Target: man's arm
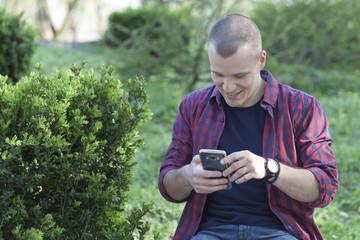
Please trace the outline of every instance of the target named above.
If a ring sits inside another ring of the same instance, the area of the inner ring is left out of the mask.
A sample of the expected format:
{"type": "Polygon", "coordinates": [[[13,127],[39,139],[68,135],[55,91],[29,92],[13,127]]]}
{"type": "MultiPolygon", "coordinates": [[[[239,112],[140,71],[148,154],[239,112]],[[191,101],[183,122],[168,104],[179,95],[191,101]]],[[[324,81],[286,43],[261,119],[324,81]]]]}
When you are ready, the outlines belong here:
{"type": "Polygon", "coordinates": [[[314,202],[319,200],[320,194],[320,185],[312,172],[306,169],[302,168],[294,168],[281,163],[280,164],[280,173],[278,178],[273,185],[277,187],[284,192],[289,196],[294,199],[303,202],[314,202]]]}
{"type": "Polygon", "coordinates": [[[186,175],[186,168],[190,167],[188,165],[187,165],[183,167],[182,168],[169,171],[164,177],[164,186],[166,190],[166,191],[170,196],[172,198],[178,201],[181,201],[188,197],[193,189],[191,185],[188,183],[186,175]]]}
{"type": "Polygon", "coordinates": [[[211,171],[203,170],[200,159],[199,155],[196,155],[193,159],[191,163],[180,168],[172,170],[166,173],[164,177],[164,186],[166,190],[170,197],[178,201],[181,201],[188,197],[194,189],[198,193],[211,193],[220,190],[226,189],[228,180],[222,177],[222,173],[219,171],[211,171]]]}

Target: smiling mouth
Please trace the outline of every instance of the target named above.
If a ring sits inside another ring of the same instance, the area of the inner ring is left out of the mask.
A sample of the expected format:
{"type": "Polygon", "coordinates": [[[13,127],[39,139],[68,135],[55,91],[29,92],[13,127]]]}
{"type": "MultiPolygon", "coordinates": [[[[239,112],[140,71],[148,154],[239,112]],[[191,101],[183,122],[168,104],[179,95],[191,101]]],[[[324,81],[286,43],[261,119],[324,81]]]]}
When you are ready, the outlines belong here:
{"type": "Polygon", "coordinates": [[[227,93],[228,96],[232,97],[237,95],[241,93],[243,91],[238,91],[240,92],[232,93],[227,93]]]}

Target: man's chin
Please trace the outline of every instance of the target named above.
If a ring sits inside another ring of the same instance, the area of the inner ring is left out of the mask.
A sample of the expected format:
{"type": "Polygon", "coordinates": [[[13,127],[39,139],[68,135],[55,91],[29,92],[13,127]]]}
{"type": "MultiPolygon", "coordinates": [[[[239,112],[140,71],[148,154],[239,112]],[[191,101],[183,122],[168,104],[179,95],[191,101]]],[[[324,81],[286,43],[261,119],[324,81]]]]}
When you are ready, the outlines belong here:
{"type": "Polygon", "coordinates": [[[243,101],[239,100],[225,99],[228,106],[233,107],[243,107],[243,101]]]}

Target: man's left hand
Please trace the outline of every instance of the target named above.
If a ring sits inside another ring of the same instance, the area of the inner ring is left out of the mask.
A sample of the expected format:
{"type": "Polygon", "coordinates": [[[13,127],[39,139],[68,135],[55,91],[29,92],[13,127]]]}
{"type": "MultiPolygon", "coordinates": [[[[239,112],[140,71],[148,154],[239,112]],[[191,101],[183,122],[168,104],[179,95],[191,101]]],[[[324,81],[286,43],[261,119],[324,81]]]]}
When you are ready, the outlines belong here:
{"type": "Polygon", "coordinates": [[[223,176],[226,177],[231,174],[230,181],[235,183],[240,184],[245,182],[251,179],[260,179],[264,178],[265,174],[265,158],[254,154],[249,151],[245,150],[243,151],[235,152],[227,156],[221,160],[221,164],[228,164],[229,167],[223,171],[223,176]]]}

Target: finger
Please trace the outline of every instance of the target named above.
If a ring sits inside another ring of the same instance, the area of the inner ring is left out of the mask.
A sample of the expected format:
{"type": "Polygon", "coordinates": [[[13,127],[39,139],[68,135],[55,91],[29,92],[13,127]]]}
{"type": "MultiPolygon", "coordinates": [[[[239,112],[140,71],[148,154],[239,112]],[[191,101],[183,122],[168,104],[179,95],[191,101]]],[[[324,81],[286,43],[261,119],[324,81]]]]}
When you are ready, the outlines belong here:
{"type": "Polygon", "coordinates": [[[230,181],[233,182],[235,181],[237,184],[236,180],[240,179],[241,178],[246,175],[250,175],[249,174],[248,168],[244,167],[237,169],[230,177],[230,181]]]}
{"type": "Polygon", "coordinates": [[[221,171],[207,170],[202,169],[198,169],[198,171],[194,172],[194,176],[197,177],[205,179],[214,178],[219,178],[223,176],[222,172],[221,171]]]}
{"type": "Polygon", "coordinates": [[[241,160],[247,157],[251,154],[251,152],[247,150],[242,150],[244,151],[240,151],[232,153],[227,156],[221,160],[221,164],[227,164],[231,165],[235,162],[239,160],[241,160]]]}
{"type": "Polygon", "coordinates": [[[200,156],[199,155],[195,155],[192,160],[192,163],[194,163],[198,165],[202,165],[201,164],[200,156]]]}
{"type": "Polygon", "coordinates": [[[206,178],[208,179],[201,178],[197,178],[195,183],[199,185],[210,187],[214,186],[223,185],[228,183],[228,179],[223,177],[218,177],[220,178],[206,178]]]}
{"type": "Polygon", "coordinates": [[[240,169],[244,168],[246,165],[246,161],[242,160],[239,160],[237,161],[232,164],[226,169],[223,172],[223,176],[226,177],[239,170],[240,169]]]}
{"type": "Polygon", "coordinates": [[[236,185],[237,184],[240,184],[245,182],[248,181],[253,178],[251,173],[247,173],[243,175],[239,178],[235,180],[236,185]]]}
{"type": "Polygon", "coordinates": [[[207,187],[202,186],[198,188],[194,188],[194,190],[198,193],[207,194],[214,193],[214,192],[222,190],[227,189],[227,185],[217,185],[219,186],[207,187]]]}
{"type": "Polygon", "coordinates": [[[191,165],[194,170],[192,171],[196,171],[201,169],[201,170],[203,169],[202,166],[201,162],[200,157],[199,155],[195,155],[192,160],[190,165],[191,165]]]}
{"type": "Polygon", "coordinates": [[[194,188],[196,192],[201,193],[211,193],[220,190],[226,189],[228,180],[225,178],[218,178],[216,179],[196,179],[194,182],[194,188]]]}

